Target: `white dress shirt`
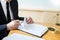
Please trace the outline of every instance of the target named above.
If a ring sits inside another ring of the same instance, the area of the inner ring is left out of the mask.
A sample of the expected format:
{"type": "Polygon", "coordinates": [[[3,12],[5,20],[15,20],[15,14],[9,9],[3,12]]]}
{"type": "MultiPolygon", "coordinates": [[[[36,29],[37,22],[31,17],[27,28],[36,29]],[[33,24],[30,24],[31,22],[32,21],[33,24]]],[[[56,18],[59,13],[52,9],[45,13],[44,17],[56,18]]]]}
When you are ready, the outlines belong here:
{"type": "MultiPolygon", "coordinates": [[[[6,0],[0,0],[3,10],[5,14],[7,20],[7,15],[6,4],[6,0]]],[[[13,19],[13,17],[10,5],[9,3],[9,7],[10,15],[11,19],[13,19]]]]}

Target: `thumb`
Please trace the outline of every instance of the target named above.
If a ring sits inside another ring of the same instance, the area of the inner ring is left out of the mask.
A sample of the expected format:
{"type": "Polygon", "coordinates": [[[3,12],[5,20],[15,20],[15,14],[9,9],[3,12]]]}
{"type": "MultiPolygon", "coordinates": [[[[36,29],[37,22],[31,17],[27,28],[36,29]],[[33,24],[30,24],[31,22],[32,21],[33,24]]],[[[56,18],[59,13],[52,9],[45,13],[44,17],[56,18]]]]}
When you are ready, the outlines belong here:
{"type": "Polygon", "coordinates": [[[21,21],[19,20],[15,20],[16,23],[19,23],[21,21]]]}

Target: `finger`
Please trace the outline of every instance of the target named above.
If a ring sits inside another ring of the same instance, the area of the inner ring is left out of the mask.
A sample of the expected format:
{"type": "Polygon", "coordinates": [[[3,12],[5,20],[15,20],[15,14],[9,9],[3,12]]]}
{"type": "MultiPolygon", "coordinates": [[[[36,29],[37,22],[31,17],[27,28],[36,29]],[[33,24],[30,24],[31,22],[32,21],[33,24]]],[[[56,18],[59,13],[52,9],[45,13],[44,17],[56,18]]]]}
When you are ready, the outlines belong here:
{"type": "Polygon", "coordinates": [[[13,24],[18,26],[20,24],[18,23],[13,24]]]}
{"type": "Polygon", "coordinates": [[[27,24],[32,23],[32,18],[27,18],[27,23],[29,23],[27,24]]]}
{"type": "Polygon", "coordinates": [[[17,23],[21,22],[19,20],[15,20],[16,24],[17,23]]]}
{"type": "Polygon", "coordinates": [[[34,22],[31,21],[29,22],[28,23],[28,24],[32,24],[34,22]]]}
{"type": "Polygon", "coordinates": [[[27,17],[27,21],[29,21],[33,19],[29,17],[28,19],[27,17]]]}
{"type": "Polygon", "coordinates": [[[20,23],[16,23],[14,26],[16,27],[14,28],[18,28],[19,24],[20,23]]]}
{"type": "Polygon", "coordinates": [[[30,24],[32,23],[32,20],[28,20],[27,23],[30,24]]]}

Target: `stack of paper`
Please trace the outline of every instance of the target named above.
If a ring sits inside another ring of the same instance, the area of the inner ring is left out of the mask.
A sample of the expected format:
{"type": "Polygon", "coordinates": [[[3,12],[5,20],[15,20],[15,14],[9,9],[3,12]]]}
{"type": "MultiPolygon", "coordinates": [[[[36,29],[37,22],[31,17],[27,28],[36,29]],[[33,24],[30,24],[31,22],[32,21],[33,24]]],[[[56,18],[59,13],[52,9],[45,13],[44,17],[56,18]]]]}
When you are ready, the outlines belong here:
{"type": "Polygon", "coordinates": [[[38,38],[27,36],[19,34],[14,34],[16,33],[12,34],[11,36],[8,36],[2,39],[3,40],[43,40],[45,39],[39,38],[38,38]]]}

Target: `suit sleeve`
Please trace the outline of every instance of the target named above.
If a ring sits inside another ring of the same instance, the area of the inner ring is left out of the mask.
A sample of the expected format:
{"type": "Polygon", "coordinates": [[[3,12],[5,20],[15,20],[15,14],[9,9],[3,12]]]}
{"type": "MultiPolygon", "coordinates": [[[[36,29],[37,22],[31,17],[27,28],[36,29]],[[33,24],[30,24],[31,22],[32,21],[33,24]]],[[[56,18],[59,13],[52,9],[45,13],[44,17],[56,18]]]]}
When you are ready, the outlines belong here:
{"type": "MultiPolygon", "coordinates": [[[[18,5],[18,1],[16,0],[17,1],[16,5],[17,9],[17,14],[19,10],[18,5]]],[[[24,17],[19,17],[18,15],[18,19],[22,21],[24,20],[24,17]]]]}
{"type": "Polygon", "coordinates": [[[13,15],[13,17],[15,20],[18,19],[22,21],[24,20],[24,17],[19,17],[18,14],[18,1],[16,0],[12,0],[10,3],[12,9],[13,15]]]}
{"type": "Polygon", "coordinates": [[[24,17],[18,17],[19,20],[23,21],[24,19],[24,17]]]}
{"type": "MultiPolygon", "coordinates": [[[[18,6],[18,2],[19,1],[15,0],[16,1],[15,6],[16,4],[16,11],[14,12],[18,13],[19,9],[18,6]]],[[[17,13],[16,16],[17,14],[17,19],[21,20],[22,22],[24,19],[24,17],[19,17],[17,13]]]]}
{"type": "Polygon", "coordinates": [[[9,32],[7,29],[7,27],[5,23],[4,25],[0,25],[0,39],[1,39],[7,36],[9,32]]]}
{"type": "Polygon", "coordinates": [[[7,29],[6,24],[2,25],[0,25],[0,32],[7,29]]]}

